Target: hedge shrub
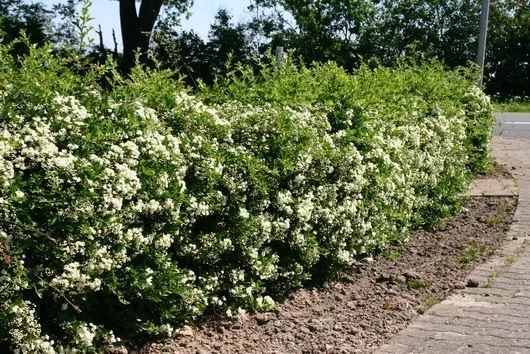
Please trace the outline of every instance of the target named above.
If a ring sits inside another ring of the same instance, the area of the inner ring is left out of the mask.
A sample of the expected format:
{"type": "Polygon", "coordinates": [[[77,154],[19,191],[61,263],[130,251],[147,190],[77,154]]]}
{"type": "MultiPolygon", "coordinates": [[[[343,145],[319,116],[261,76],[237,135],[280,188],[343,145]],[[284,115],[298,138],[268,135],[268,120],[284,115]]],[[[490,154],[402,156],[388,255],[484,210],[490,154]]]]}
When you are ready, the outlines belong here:
{"type": "Polygon", "coordinates": [[[131,340],[146,335],[168,335],[182,323],[192,323],[200,314],[218,309],[230,316],[243,309],[268,310],[289,290],[307,281],[328,279],[359,257],[367,257],[405,239],[411,228],[436,222],[457,210],[460,195],[466,188],[472,173],[485,168],[492,121],[488,97],[475,88],[469,72],[445,71],[436,63],[394,69],[362,69],[352,77],[332,63],[306,68],[287,63],[280,69],[265,63],[258,74],[239,67],[212,88],[192,95],[166,71],[134,70],[129,79],[120,78],[112,63],[78,72],[76,59],[55,58],[50,48],[32,49],[27,57],[16,60],[9,55],[9,46],[0,46],[0,349],[50,353],[71,348],[90,353],[120,339],[131,340]],[[103,90],[98,83],[109,80],[113,89],[103,90]]]}

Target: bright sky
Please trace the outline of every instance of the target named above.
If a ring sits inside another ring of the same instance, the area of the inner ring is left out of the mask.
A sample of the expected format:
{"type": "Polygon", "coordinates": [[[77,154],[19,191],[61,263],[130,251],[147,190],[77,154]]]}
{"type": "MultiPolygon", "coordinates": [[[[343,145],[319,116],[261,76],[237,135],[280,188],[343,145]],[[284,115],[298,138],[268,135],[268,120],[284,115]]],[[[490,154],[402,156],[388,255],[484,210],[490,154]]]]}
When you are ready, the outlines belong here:
{"type": "MultiPolygon", "coordinates": [[[[191,10],[192,15],[189,20],[183,19],[182,28],[188,30],[192,29],[199,34],[202,38],[206,39],[210,25],[213,21],[215,15],[219,9],[223,8],[227,9],[232,16],[235,23],[247,21],[251,17],[246,7],[250,4],[250,0],[194,0],[194,5],[191,10]]],[[[99,24],[101,24],[105,44],[110,47],[113,47],[112,34],[112,29],[114,28],[119,47],[121,50],[121,37],[119,15],[119,6],[118,1],[106,0],[93,0],[92,16],[95,18],[91,25],[97,30],[99,24]]],[[[43,4],[51,5],[58,2],[58,0],[42,0],[43,4]]],[[[94,38],[98,35],[93,33],[94,38]]]]}

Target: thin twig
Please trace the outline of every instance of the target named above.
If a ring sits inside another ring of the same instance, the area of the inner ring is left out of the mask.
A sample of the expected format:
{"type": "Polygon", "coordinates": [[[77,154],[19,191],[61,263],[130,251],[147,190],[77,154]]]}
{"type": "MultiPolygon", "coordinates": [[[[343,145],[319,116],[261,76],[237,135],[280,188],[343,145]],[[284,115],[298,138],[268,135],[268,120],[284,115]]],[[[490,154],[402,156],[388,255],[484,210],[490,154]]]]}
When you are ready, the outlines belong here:
{"type": "Polygon", "coordinates": [[[80,308],[67,298],[63,291],[60,290],[52,285],[37,274],[34,275],[43,282],[46,283],[51,288],[71,306],[72,306],[75,311],[79,314],[83,313],[82,312],[82,310],[80,308]]]}
{"type": "Polygon", "coordinates": [[[16,221],[10,220],[0,217],[0,221],[3,222],[7,223],[15,227],[28,231],[32,231],[43,236],[52,242],[57,246],[60,242],[56,239],[52,237],[44,231],[41,230],[33,226],[24,225],[17,220],[16,221]]]}

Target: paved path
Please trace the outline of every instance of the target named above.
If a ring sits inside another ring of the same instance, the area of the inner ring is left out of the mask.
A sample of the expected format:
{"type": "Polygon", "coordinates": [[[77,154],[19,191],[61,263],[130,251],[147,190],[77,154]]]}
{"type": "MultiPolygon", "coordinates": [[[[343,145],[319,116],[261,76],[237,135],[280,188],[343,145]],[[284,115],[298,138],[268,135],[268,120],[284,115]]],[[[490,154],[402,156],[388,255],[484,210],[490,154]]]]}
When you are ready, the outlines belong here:
{"type": "Polygon", "coordinates": [[[530,139],[530,113],[517,113],[495,112],[495,115],[497,123],[494,128],[494,134],[499,136],[519,138],[526,139],[530,139]]]}
{"type": "Polygon", "coordinates": [[[475,179],[471,184],[466,196],[472,196],[470,197],[481,196],[518,196],[518,189],[517,184],[515,180],[510,178],[482,178],[480,179],[475,179]]]}
{"type": "Polygon", "coordinates": [[[460,290],[439,304],[434,306],[375,353],[530,353],[530,140],[525,141],[496,136],[493,140],[492,145],[493,156],[501,163],[505,163],[511,168],[516,168],[512,172],[517,182],[519,193],[519,201],[505,245],[490,261],[472,271],[468,278],[478,281],[479,287],[460,290]]]}

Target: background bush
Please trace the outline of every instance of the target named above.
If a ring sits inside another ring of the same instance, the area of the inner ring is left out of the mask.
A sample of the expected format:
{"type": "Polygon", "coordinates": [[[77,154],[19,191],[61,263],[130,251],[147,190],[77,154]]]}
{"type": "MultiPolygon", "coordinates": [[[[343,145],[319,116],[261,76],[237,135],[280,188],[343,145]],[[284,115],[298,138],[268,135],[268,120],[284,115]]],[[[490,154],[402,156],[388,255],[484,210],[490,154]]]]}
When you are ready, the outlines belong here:
{"type": "Polygon", "coordinates": [[[0,334],[2,352],[8,348],[29,352],[49,352],[69,347],[88,352],[119,339],[139,339],[141,335],[170,334],[175,326],[191,322],[207,310],[222,309],[229,316],[239,309],[270,309],[283,294],[309,280],[323,280],[334,276],[357,257],[367,257],[405,239],[411,228],[434,223],[456,211],[472,174],[485,169],[493,117],[488,98],[474,87],[475,76],[467,71],[444,71],[440,64],[406,65],[396,69],[362,67],[353,77],[332,63],[299,68],[289,61],[280,68],[264,63],[257,74],[242,66],[232,70],[212,87],[192,97],[170,72],[135,69],[127,80],[117,75],[113,63],[88,68],[79,76],[76,59],[55,58],[48,47],[30,49],[27,57],[14,59],[5,45],[0,48],[0,334]],[[112,90],[101,90],[99,83],[109,79],[112,90]]]}

